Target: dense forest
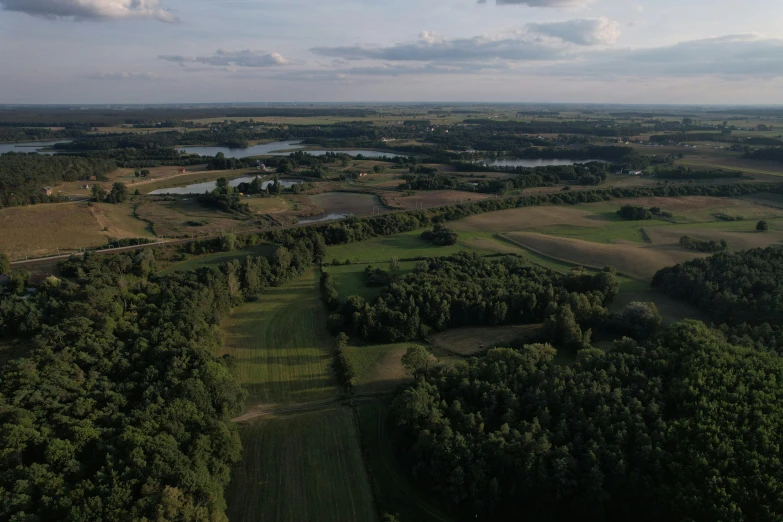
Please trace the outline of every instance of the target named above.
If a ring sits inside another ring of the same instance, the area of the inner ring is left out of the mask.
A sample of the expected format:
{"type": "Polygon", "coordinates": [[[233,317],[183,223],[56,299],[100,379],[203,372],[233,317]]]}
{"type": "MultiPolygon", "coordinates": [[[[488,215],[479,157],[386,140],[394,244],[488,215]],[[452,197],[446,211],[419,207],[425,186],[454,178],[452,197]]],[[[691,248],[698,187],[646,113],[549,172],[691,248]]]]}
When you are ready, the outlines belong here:
{"type": "Polygon", "coordinates": [[[88,180],[92,177],[103,180],[107,174],[116,170],[117,166],[113,161],[98,159],[74,157],[53,156],[12,152],[0,155],[0,208],[36,203],[58,201],[57,195],[48,195],[43,192],[44,186],[57,184],[67,181],[88,180]]]}
{"type": "Polygon", "coordinates": [[[29,355],[5,364],[0,373],[0,520],[109,520],[212,521],[225,519],[223,490],[229,480],[230,465],[239,459],[241,447],[235,425],[229,420],[243,408],[244,393],[233,378],[230,358],[213,356],[219,349],[218,323],[242,300],[258,298],[267,286],[276,286],[300,274],[323,255],[323,242],[293,239],[276,250],[271,259],[249,257],[242,263],[234,260],[220,268],[155,277],[155,257],[147,250],[135,255],[93,256],[69,260],[60,268],[67,279],[50,278],[32,297],[0,296],[0,336],[30,345],[29,355]]]}
{"type": "Polygon", "coordinates": [[[553,363],[554,350],[547,345],[494,349],[455,368],[439,367],[425,371],[415,384],[398,394],[393,406],[399,440],[413,474],[426,483],[458,512],[481,519],[552,521],[566,520],[643,521],[713,520],[730,521],[774,521],[783,517],[779,435],[783,427],[783,387],[783,360],[773,355],[727,343],[718,333],[695,321],[676,324],[643,346],[624,339],[608,351],[589,349],[581,351],[573,368],[553,363]]]}
{"type": "Polygon", "coordinates": [[[603,307],[611,302],[620,289],[613,272],[607,271],[592,275],[577,271],[565,276],[531,264],[517,256],[507,256],[494,260],[463,252],[450,257],[422,261],[413,273],[400,277],[384,288],[379,297],[368,303],[359,296],[349,296],[337,312],[329,317],[330,327],[333,331],[344,331],[359,338],[383,343],[405,341],[426,337],[431,332],[459,326],[489,326],[505,324],[525,324],[540,323],[567,305],[577,322],[588,322],[604,315],[603,307]]]}
{"type": "Polygon", "coordinates": [[[783,289],[781,285],[783,278],[783,248],[774,246],[764,249],[754,249],[731,254],[721,253],[708,258],[698,259],[658,271],[653,280],[653,285],[678,298],[697,306],[705,312],[729,334],[733,342],[755,346],[760,349],[771,350],[783,354],[783,289]]]}

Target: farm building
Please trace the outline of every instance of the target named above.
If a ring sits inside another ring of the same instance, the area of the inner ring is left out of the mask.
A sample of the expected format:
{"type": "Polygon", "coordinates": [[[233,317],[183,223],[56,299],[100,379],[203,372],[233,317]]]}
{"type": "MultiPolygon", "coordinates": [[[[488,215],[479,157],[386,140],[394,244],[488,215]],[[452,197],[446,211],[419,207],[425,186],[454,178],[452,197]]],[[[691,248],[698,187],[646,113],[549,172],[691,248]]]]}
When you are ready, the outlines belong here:
{"type": "Polygon", "coordinates": [[[187,171],[187,169],[183,167],[182,167],[178,169],[178,173],[186,173],[187,171]]]}
{"type": "Polygon", "coordinates": [[[42,193],[45,195],[49,196],[52,195],[52,191],[51,187],[43,187],[42,189],[42,193]]]}

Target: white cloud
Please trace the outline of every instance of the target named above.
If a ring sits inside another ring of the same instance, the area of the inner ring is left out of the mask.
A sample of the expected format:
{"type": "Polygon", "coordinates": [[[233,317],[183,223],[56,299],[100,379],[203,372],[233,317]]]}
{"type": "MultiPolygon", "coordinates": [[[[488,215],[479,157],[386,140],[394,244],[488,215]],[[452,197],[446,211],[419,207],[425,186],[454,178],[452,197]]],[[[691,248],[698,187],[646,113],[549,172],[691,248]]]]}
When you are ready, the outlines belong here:
{"type": "Polygon", "coordinates": [[[197,63],[215,66],[250,67],[264,67],[290,65],[292,62],[276,52],[270,52],[259,50],[233,50],[219,49],[211,56],[195,57],[176,55],[163,55],[159,56],[160,59],[176,63],[178,63],[183,66],[187,63],[197,63]]]}
{"type": "Polygon", "coordinates": [[[140,73],[121,72],[117,73],[95,73],[84,76],[89,79],[100,80],[154,80],[160,78],[157,74],[146,72],[140,73]]]}
{"type": "Polygon", "coordinates": [[[593,19],[578,19],[561,22],[539,23],[533,23],[526,25],[526,29],[531,32],[561,39],[561,40],[579,45],[608,45],[615,44],[621,33],[617,22],[602,17],[593,19]]]}
{"type": "Polygon", "coordinates": [[[410,43],[401,43],[385,47],[381,46],[360,45],[333,47],[312,47],[311,52],[323,56],[348,60],[426,61],[445,62],[501,59],[516,61],[533,61],[561,59],[566,55],[563,46],[553,45],[539,37],[526,34],[521,31],[489,37],[481,36],[470,38],[448,38],[424,31],[420,36],[418,41],[410,43]]]}
{"type": "Polygon", "coordinates": [[[681,42],[673,45],[653,48],[608,50],[584,54],[581,59],[572,63],[545,67],[540,69],[553,74],[580,76],[660,78],[665,77],[692,77],[715,76],[727,78],[768,78],[783,77],[783,39],[768,38],[755,34],[736,34],[681,42]]]}
{"type": "Polygon", "coordinates": [[[142,19],[153,19],[170,23],[178,22],[177,18],[168,10],[162,8],[159,0],[0,0],[0,6],[3,10],[20,12],[35,16],[52,19],[65,18],[80,20],[142,19]]]}
{"type": "MultiPolygon", "coordinates": [[[[496,0],[497,5],[525,5],[530,7],[553,8],[579,8],[584,7],[594,2],[596,0],[496,0]]],[[[479,3],[487,3],[486,0],[479,0],[479,3]]]]}

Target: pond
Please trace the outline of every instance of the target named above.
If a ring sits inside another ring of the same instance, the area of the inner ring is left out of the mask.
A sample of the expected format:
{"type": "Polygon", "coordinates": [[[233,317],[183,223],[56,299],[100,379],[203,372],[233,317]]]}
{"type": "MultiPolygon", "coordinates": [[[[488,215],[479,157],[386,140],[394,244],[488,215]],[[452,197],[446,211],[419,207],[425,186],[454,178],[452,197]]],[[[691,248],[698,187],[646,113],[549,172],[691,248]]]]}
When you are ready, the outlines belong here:
{"type": "Polygon", "coordinates": [[[479,162],[485,165],[501,167],[522,167],[531,168],[549,166],[562,166],[573,165],[579,163],[586,163],[594,161],[603,161],[601,160],[588,159],[584,160],[560,159],[500,159],[496,160],[483,160],[479,162]]]}
{"type": "Polygon", "coordinates": [[[0,154],[4,154],[10,152],[15,152],[26,153],[37,152],[41,154],[52,155],[57,151],[41,151],[41,149],[48,148],[60,143],[69,143],[73,140],[60,140],[58,141],[30,142],[18,143],[0,144],[0,154]]]}
{"type": "Polygon", "coordinates": [[[342,219],[350,216],[348,214],[330,213],[319,216],[307,218],[300,218],[298,222],[304,224],[309,223],[313,223],[327,221],[342,219]]]}
{"type": "MultiPolygon", "coordinates": [[[[185,186],[159,189],[150,192],[149,195],[162,195],[173,194],[177,195],[200,194],[214,190],[217,186],[217,181],[209,181],[185,186]]],[[[229,186],[236,187],[242,183],[251,183],[256,176],[243,177],[236,178],[229,181],[229,186]]],[[[289,188],[297,184],[302,183],[302,180],[294,179],[280,179],[280,183],[284,188],[289,188]]],[[[265,188],[274,182],[272,180],[262,182],[262,188],[265,188]]]]}
{"type": "MultiPolygon", "coordinates": [[[[228,158],[244,158],[264,155],[281,156],[288,156],[289,154],[298,150],[305,150],[307,146],[303,145],[301,141],[278,141],[270,143],[257,145],[246,148],[212,147],[199,146],[189,147],[183,147],[178,150],[183,150],[189,154],[197,154],[201,156],[214,156],[221,151],[228,158]]],[[[367,157],[378,157],[382,156],[393,157],[398,157],[402,155],[388,152],[354,149],[352,150],[341,150],[332,152],[341,152],[354,156],[361,154],[367,157]]],[[[307,150],[308,154],[319,156],[325,155],[329,151],[323,150],[307,150]]]]}

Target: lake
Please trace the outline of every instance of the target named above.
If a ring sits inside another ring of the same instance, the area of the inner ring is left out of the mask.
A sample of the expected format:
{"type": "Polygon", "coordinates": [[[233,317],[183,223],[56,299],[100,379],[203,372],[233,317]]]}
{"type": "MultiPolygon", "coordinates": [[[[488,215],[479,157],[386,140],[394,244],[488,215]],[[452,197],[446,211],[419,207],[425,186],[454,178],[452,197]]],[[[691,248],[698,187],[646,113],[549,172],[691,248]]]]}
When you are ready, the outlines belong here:
{"type": "MultiPolygon", "coordinates": [[[[197,146],[191,147],[183,147],[178,150],[183,150],[189,154],[197,154],[201,156],[214,156],[221,151],[228,158],[244,158],[264,155],[281,156],[288,156],[289,154],[298,150],[305,150],[307,146],[303,145],[301,141],[279,141],[270,143],[257,145],[246,148],[212,147],[197,146]],[[285,151],[283,152],[273,152],[275,151],[285,151]]],[[[361,154],[367,157],[377,157],[381,156],[394,157],[398,157],[402,155],[388,152],[355,149],[353,150],[340,150],[331,152],[341,152],[353,156],[361,154]]],[[[307,150],[306,153],[316,156],[321,156],[330,151],[322,150],[307,150]]]]}
{"type": "Polygon", "coordinates": [[[37,152],[41,154],[52,155],[56,152],[54,151],[47,151],[41,152],[41,149],[49,147],[59,143],[69,143],[73,140],[61,140],[57,141],[32,142],[0,144],[0,154],[4,154],[10,152],[19,152],[26,153],[37,152]]]}
{"type": "Polygon", "coordinates": [[[586,163],[594,161],[603,161],[590,159],[584,160],[556,159],[500,159],[488,161],[486,160],[481,161],[482,164],[490,166],[507,167],[522,167],[531,168],[549,166],[562,166],[573,165],[577,163],[586,163]]]}
{"type": "MultiPolygon", "coordinates": [[[[210,182],[204,182],[185,186],[160,189],[150,192],[149,195],[177,195],[200,194],[214,190],[218,186],[215,180],[210,182]]],[[[236,187],[242,183],[251,183],[256,176],[242,177],[233,179],[229,181],[229,186],[236,187]]],[[[302,180],[295,180],[291,179],[287,180],[281,179],[280,183],[284,188],[289,188],[297,184],[302,183],[302,180]]],[[[274,182],[272,180],[262,182],[262,188],[265,188],[274,182]]]]}

